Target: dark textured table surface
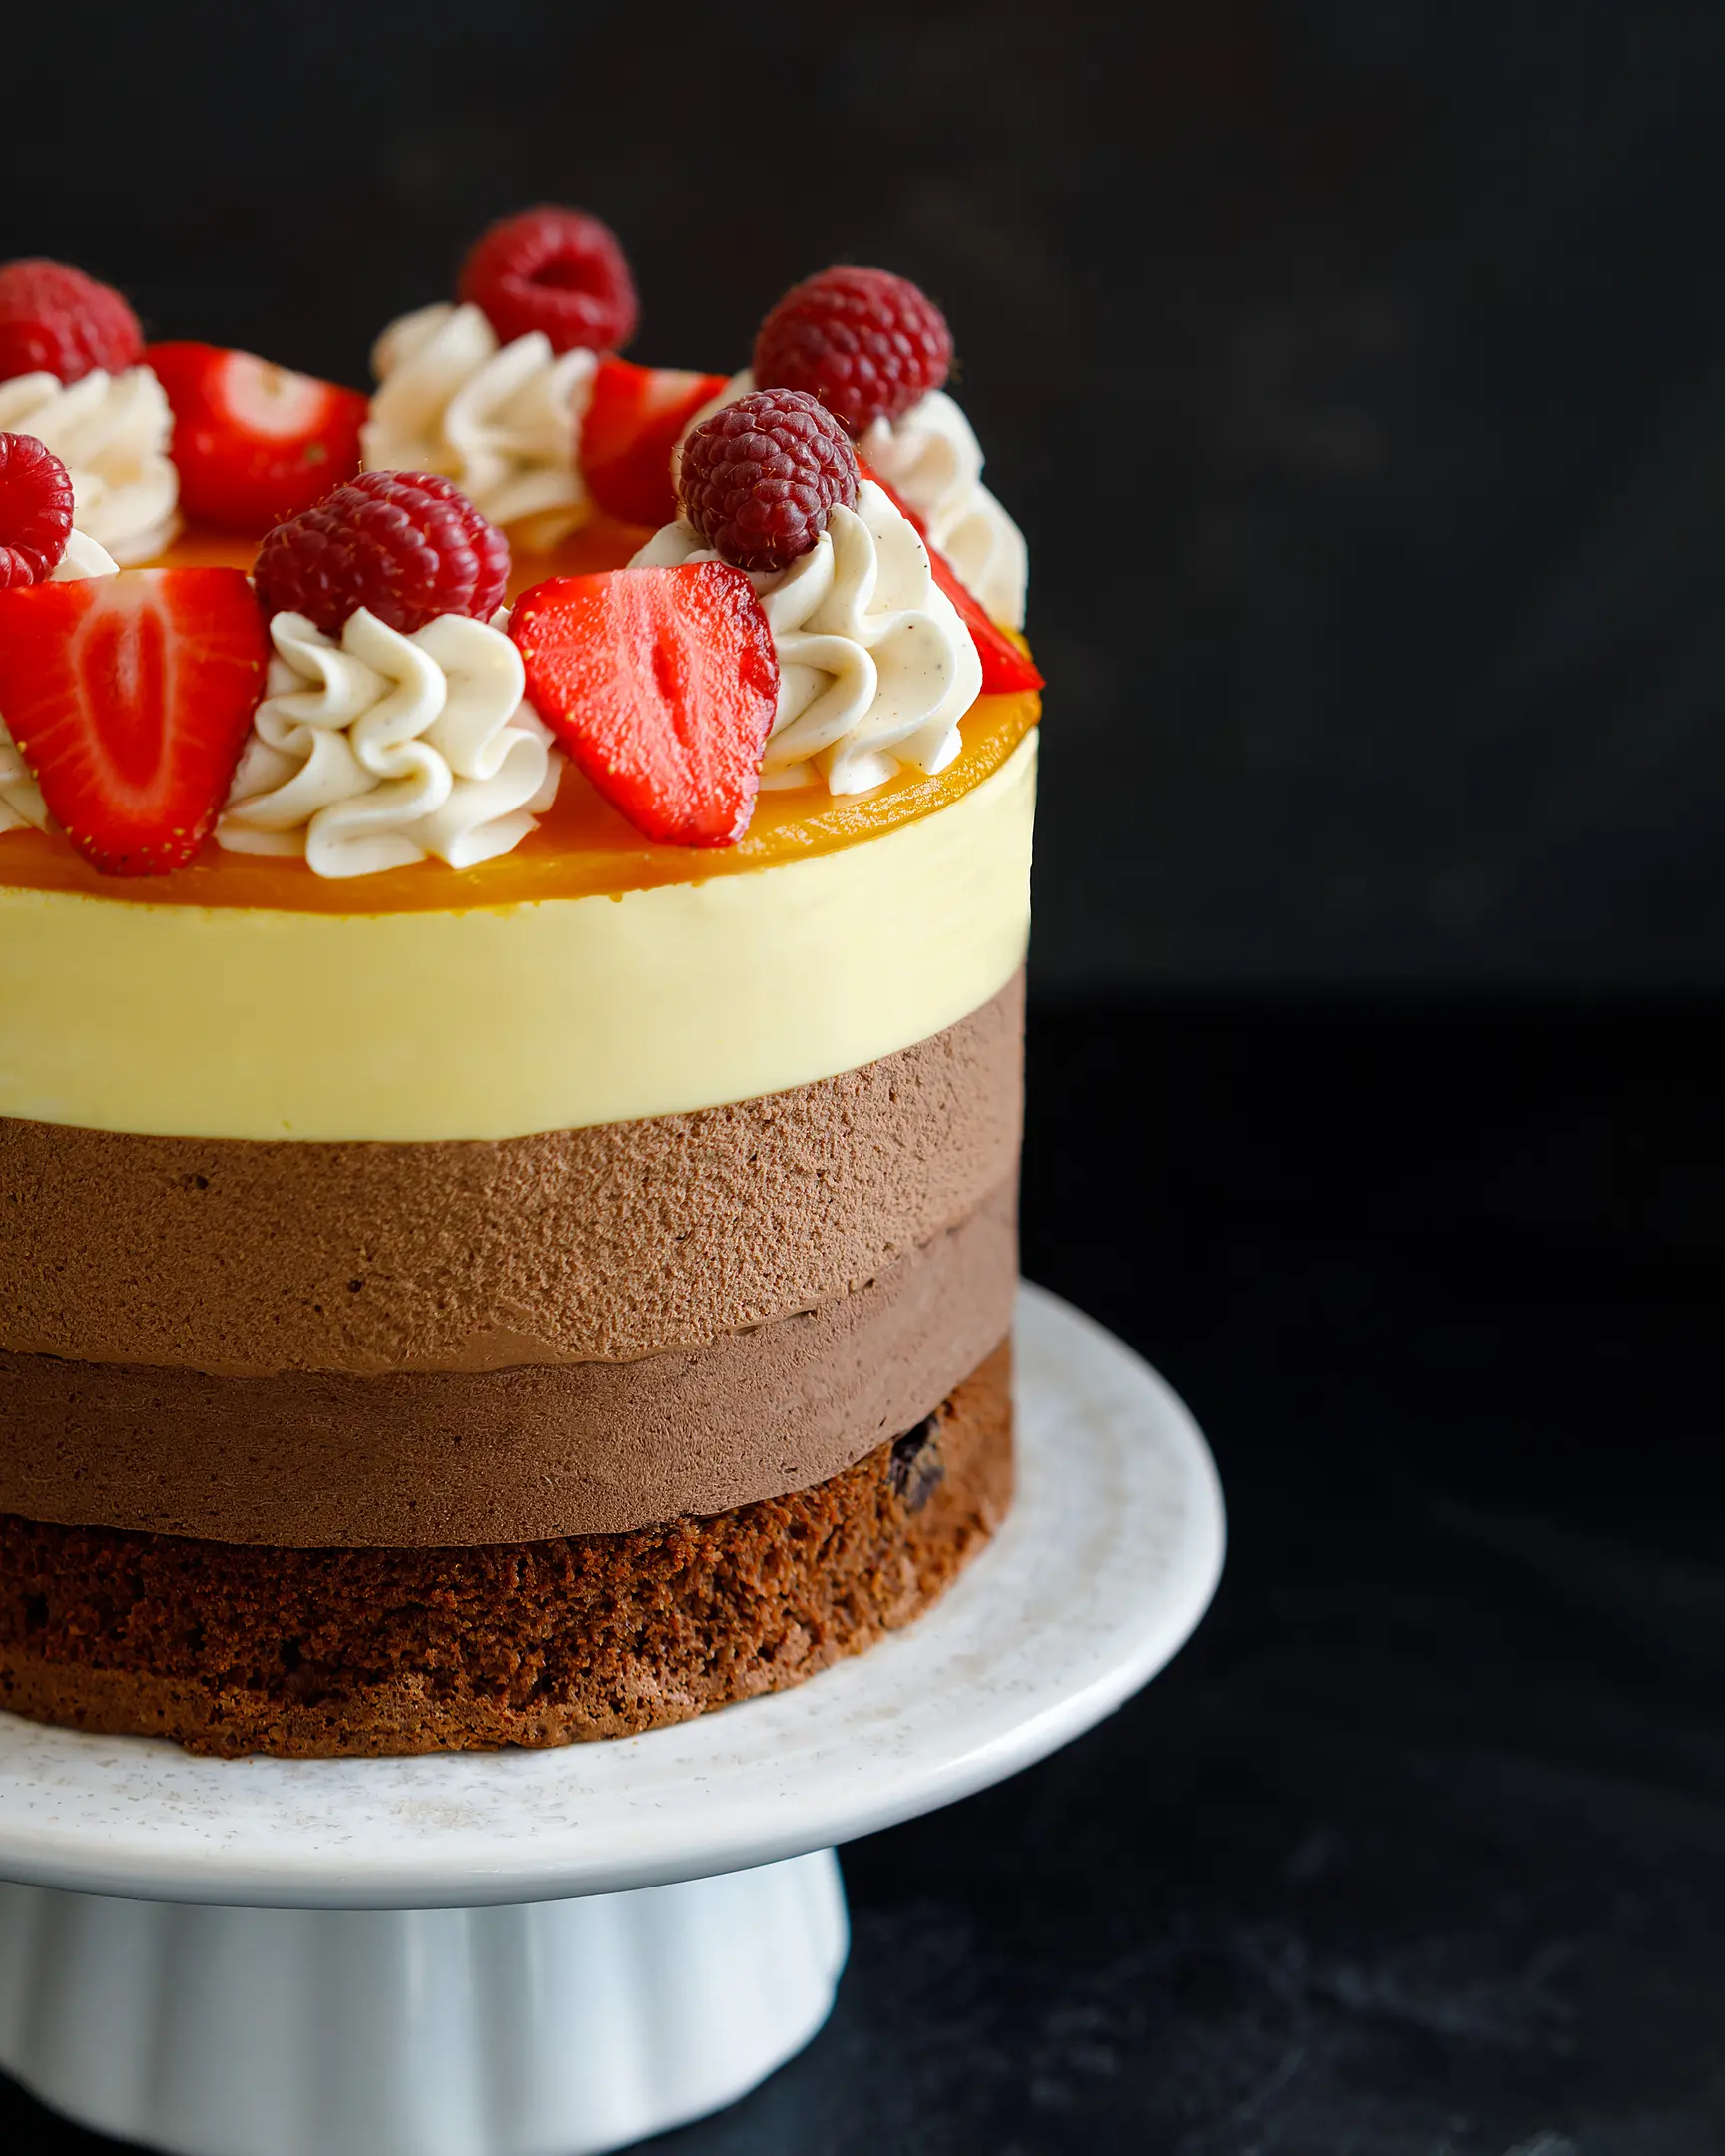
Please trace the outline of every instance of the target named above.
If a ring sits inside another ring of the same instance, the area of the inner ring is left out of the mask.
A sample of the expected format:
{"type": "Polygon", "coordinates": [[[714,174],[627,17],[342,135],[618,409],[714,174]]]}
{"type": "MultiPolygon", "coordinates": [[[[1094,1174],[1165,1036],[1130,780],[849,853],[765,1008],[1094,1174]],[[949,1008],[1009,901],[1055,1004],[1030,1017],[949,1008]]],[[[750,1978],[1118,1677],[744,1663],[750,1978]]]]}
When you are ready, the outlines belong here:
{"type": "MultiPolygon", "coordinates": [[[[1169,1673],[1089,1739],[997,1791],[846,1853],[857,1939],[835,2017],[808,2053],[736,2110],[656,2144],[681,2156],[1709,2156],[1725,2147],[1725,1532],[1718,1495],[1720,1311],[1725,1272],[1725,1016],[1661,1010],[1330,1011],[1288,1007],[1036,1011],[1025,1207],[1027,1270],[1115,1327],[1180,1386],[1209,1432],[1231,1498],[1231,1564],[1214,1612],[1169,1673]]],[[[0,2089],[0,2138],[20,2154],[108,2147],[0,2089]]]]}

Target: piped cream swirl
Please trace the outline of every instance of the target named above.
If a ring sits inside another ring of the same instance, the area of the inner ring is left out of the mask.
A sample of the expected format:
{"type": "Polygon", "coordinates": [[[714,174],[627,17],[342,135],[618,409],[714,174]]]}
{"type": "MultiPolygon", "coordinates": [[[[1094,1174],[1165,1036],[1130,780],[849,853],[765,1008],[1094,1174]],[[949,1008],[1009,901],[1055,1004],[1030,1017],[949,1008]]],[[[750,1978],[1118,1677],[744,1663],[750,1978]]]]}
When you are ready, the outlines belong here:
{"type": "MultiPolygon", "coordinates": [[[[48,829],[51,820],[41,792],[0,716],[0,835],[23,828],[48,829]]],[[[108,552],[85,532],[73,529],[62,557],[47,580],[56,583],[114,574],[118,565],[108,552]]]]}
{"type": "MultiPolygon", "coordinates": [[[[901,764],[930,775],[944,769],[961,751],[959,722],[980,691],[980,666],[971,637],[931,573],[925,548],[912,526],[877,485],[863,482],[854,511],[836,507],[817,546],[783,571],[751,575],[774,635],[780,667],[779,702],[761,773],[763,788],[790,788],[823,783],[834,796],[864,792],[890,779],[901,764]]],[[[662,528],[634,558],[631,567],[663,567],[719,558],[681,521],[662,528]]]]}
{"type": "Polygon", "coordinates": [[[372,364],[379,383],[360,439],[366,469],[431,471],[452,478],[490,521],[504,525],[532,517],[572,525],[585,507],[586,493],[577,465],[576,440],[597,362],[594,353],[579,348],[556,356],[543,332],[533,332],[502,346],[482,310],[472,304],[435,304],[405,315],[386,328],[373,347],[372,364]]]}
{"type": "MultiPolygon", "coordinates": [[[[981,480],[984,454],[960,406],[942,390],[930,392],[896,421],[875,420],[858,442],[858,454],[921,520],[930,541],[993,620],[1020,631],[1025,623],[1028,573],[1027,546],[1020,529],[981,480]]],[[[694,416],[684,434],[721,409],[754,392],[754,374],[745,369],[694,416]]]]}
{"type": "Polygon", "coordinates": [[[141,563],[162,550],[177,527],[178,475],[168,453],[173,421],[165,391],[149,366],[139,365],[113,375],[97,370],[68,385],[42,370],[0,381],[0,430],[38,437],[66,466],[74,488],[76,525],[120,563],[141,563]]]}
{"type": "Polygon", "coordinates": [[[958,404],[942,390],[931,391],[896,422],[874,421],[857,444],[861,455],[923,520],[930,539],[992,619],[1018,630],[1024,626],[1028,577],[1027,548],[1021,531],[981,480],[983,457],[978,439],[958,404]]]}
{"type": "Polygon", "coordinates": [[[302,856],[320,877],[354,877],[415,863],[431,855],[459,869],[514,849],[554,798],[563,763],[550,734],[525,701],[521,655],[501,629],[467,617],[444,614],[410,636],[392,629],[362,607],[348,619],[337,644],[296,613],[280,613],[270,623],[276,658],[216,835],[228,851],[302,856]]]}

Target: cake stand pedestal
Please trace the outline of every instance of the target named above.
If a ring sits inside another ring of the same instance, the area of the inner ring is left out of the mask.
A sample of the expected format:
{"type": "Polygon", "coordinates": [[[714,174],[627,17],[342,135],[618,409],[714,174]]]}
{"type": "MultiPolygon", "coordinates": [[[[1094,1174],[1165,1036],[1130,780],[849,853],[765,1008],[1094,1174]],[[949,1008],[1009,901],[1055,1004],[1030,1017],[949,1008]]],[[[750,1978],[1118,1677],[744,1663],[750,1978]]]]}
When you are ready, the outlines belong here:
{"type": "Polygon", "coordinates": [[[1221,1499],[1207,1448],[1181,1403],[1146,1365],[1079,1312],[1027,1286],[1017,1317],[1019,1497],[997,1538],[922,1621],[801,1687],[641,1737],[559,1750],[354,1761],[203,1760],[154,1740],[93,1738],[0,1716],[0,2063],[52,2105],[108,2133],[187,2156],[579,2156],[620,2147],[731,2102],[802,2048],[826,2019],[846,1953],[846,1918],[833,1846],[976,1792],[1050,1753],[1110,1713],[1178,1651],[1210,1600],[1224,1549],[1221,1499]]]}

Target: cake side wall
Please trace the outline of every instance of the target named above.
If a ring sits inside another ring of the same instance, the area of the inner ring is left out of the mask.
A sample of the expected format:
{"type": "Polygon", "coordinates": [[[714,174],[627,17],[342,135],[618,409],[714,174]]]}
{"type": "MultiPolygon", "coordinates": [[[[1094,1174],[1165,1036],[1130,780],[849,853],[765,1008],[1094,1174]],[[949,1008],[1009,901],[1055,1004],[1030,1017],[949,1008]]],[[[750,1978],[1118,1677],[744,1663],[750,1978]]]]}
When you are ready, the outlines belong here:
{"type": "Polygon", "coordinates": [[[1017,1276],[1015,1182],[1004,1184],[975,1212],[853,1293],[701,1348],[619,1362],[527,1366],[489,1373],[288,1374],[258,1379],[0,1353],[0,1510],[44,1522],[97,1525],[280,1547],[430,1547],[622,1532],[680,1516],[706,1516],[822,1482],[923,1419],[1009,1331],[1017,1276]]]}
{"type": "Polygon", "coordinates": [[[491,1371],[534,1364],[631,1359],[712,1342],[852,1293],[962,1219],[1015,1173],[1022,1125],[1023,973],[976,1011],[929,1039],[850,1072],[769,1097],[686,1114],[501,1141],[350,1145],[149,1137],[0,1119],[0,1350],[249,1376],[286,1372],[491,1371]]]}
{"type": "Polygon", "coordinates": [[[255,1549],[98,1529],[45,1526],[0,1513],[0,1707],[72,1728],[173,1737],[200,1753],[297,1756],[399,1754],[507,1744],[542,1746],[627,1734],[798,1683],[919,1615],[991,1536],[1012,1500],[1010,1353],[1004,1343],[903,1442],[886,1444],[817,1487],[706,1519],[683,1519],[633,1534],[477,1548],[414,1550],[255,1549]]]}
{"type": "Polygon", "coordinates": [[[1021,967],[1028,943],[1037,743],[1034,732],[988,777],[945,807],[862,841],[744,872],[564,900],[367,914],[210,907],[0,886],[0,1116],[132,1134],[313,1142],[501,1139],[676,1114],[783,1091],[862,1066],[943,1030],[986,1003],[1021,967]]]}
{"type": "Polygon", "coordinates": [[[0,1509],[29,1518],[287,1547],[420,1547],[622,1532],[683,1515],[706,1516],[820,1483],[924,1418],[1009,1330],[1016,1279],[1016,1174],[1021,1115],[1022,977],[980,1009],[916,1047],[793,1093],[684,1116],[507,1143],[333,1146],[185,1141],[0,1124],[0,1509]]]}

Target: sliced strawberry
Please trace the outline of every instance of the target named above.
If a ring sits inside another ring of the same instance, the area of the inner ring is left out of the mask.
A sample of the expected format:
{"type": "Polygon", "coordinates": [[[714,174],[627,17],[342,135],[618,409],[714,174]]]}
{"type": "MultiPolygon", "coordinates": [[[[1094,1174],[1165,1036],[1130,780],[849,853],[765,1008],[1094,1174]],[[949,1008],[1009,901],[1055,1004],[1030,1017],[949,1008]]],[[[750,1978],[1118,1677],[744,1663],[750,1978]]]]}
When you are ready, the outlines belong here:
{"type": "Polygon", "coordinates": [[[255,535],[305,509],[360,469],[359,429],[367,414],[367,400],[358,392],[277,366],[250,353],[194,342],[169,342],[148,347],[145,356],[165,389],[176,419],[170,452],[179,471],[181,508],[194,519],[255,535]]]}
{"type": "Polygon", "coordinates": [[[1030,658],[1005,629],[995,623],[961,581],[951,565],[929,540],[923,518],[887,483],[859,458],[860,475],[877,484],[921,536],[936,584],[951,601],[971,635],[981,663],[983,694],[1007,694],[1042,689],[1046,682],[1030,658]]]}
{"type": "Polygon", "coordinates": [[[673,520],[678,512],[669,470],[672,449],[691,417],[724,388],[727,376],[642,367],[608,354],[599,360],[580,434],[578,457],[589,491],[601,510],[623,521],[656,528],[673,520]]]}
{"type": "Polygon", "coordinates": [[[265,684],[270,649],[264,619],[244,572],[229,567],[138,571],[0,590],[0,711],[52,813],[80,852],[105,874],[163,874],[191,859],[211,827],[227,794],[265,684]]]}
{"type": "Polygon", "coordinates": [[[981,663],[983,694],[1010,694],[1042,689],[1045,680],[1032,660],[1004,628],[992,621],[979,601],[965,587],[948,561],[923,535],[934,580],[950,600],[969,631],[981,663]]]}
{"type": "Polygon", "coordinates": [[[509,630],[524,659],[528,697],[596,790],[648,838],[689,847],[735,844],[747,828],[758,790],[763,751],[775,716],[779,677],[772,630],[747,575],[725,564],[712,562],[665,568],[628,569],[549,579],[522,595],[514,607],[509,630]]]}

